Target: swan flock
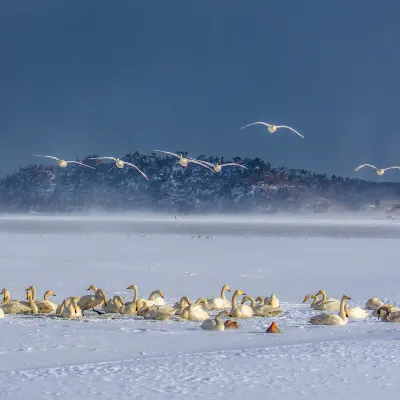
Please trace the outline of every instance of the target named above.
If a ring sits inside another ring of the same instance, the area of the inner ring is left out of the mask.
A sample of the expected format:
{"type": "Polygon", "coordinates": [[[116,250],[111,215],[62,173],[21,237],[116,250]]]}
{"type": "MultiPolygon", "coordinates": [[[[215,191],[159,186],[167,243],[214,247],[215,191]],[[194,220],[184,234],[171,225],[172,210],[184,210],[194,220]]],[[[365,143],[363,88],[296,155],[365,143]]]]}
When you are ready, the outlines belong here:
{"type": "MultiPolygon", "coordinates": [[[[233,292],[229,300],[226,293],[231,291],[230,285],[224,284],[219,296],[211,298],[202,297],[193,302],[188,296],[184,296],[174,304],[167,304],[163,292],[155,289],[147,298],[139,297],[138,285],[132,284],[125,289],[133,291],[133,297],[128,300],[117,294],[112,297],[106,295],[104,290],[92,284],[86,290],[89,294],[68,297],[57,304],[54,300],[57,294],[50,290],[46,290],[42,299],[38,299],[36,287],[32,285],[25,290],[25,300],[13,299],[8,289],[4,288],[0,293],[4,298],[0,303],[0,318],[6,318],[11,314],[34,315],[39,314],[55,318],[76,319],[88,318],[87,312],[94,316],[113,315],[128,316],[150,320],[163,321],[168,320],[201,322],[199,329],[213,331],[221,331],[240,328],[238,322],[230,319],[223,322],[221,318],[232,318],[236,320],[255,318],[276,318],[286,311],[274,293],[269,296],[252,296],[239,289],[233,292]]],[[[349,319],[361,319],[374,316],[383,322],[400,322],[400,308],[383,302],[375,297],[368,300],[363,308],[350,306],[346,301],[351,300],[349,296],[344,294],[340,300],[328,297],[324,290],[320,290],[314,294],[308,294],[304,297],[303,304],[312,299],[310,308],[316,311],[324,311],[313,315],[309,319],[309,323],[313,325],[346,325],[349,319]]],[[[275,320],[267,332],[279,333],[275,320]]]]}

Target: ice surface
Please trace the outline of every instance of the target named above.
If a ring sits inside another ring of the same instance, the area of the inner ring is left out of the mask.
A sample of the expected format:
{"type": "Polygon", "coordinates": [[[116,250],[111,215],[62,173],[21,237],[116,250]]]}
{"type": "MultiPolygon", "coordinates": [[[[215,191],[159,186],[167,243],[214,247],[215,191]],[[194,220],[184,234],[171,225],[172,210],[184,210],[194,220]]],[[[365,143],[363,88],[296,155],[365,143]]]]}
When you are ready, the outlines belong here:
{"type": "Polygon", "coordinates": [[[79,322],[39,316],[7,316],[0,320],[0,395],[8,397],[91,399],[97,397],[106,399],[135,398],[147,399],[216,397],[238,399],[244,396],[291,398],[313,397],[359,399],[380,396],[394,399],[400,388],[397,378],[400,369],[400,325],[380,322],[376,319],[352,320],[345,326],[310,326],[308,318],[318,312],[301,303],[305,294],[324,288],[330,297],[351,296],[350,305],[363,305],[368,298],[375,296],[399,305],[398,233],[400,229],[397,221],[308,221],[273,221],[273,230],[260,230],[256,221],[213,220],[137,219],[126,220],[43,218],[0,219],[0,286],[9,288],[12,297],[23,298],[25,288],[35,283],[40,298],[45,290],[52,289],[58,302],[71,295],[83,295],[91,283],[103,288],[110,297],[117,293],[131,299],[132,293],[125,288],[134,283],[138,285],[140,295],[147,297],[153,289],[162,289],[169,304],[186,294],[191,298],[218,296],[222,284],[229,283],[233,290],[239,288],[254,296],[276,293],[285,312],[277,318],[255,318],[239,321],[240,329],[222,332],[204,332],[199,327],[201,323],[171,320],[164,322],[145,321],[127,316],[97,316],[90,314],[79,322]],[[265,328],[275,319],[281,331],[280,335],[265,335],[265,328]],[[314,234],[301,228],[313,226],[314,234]],[[333,225],[341,228],[340,232],[329,230],[333,225]]]}

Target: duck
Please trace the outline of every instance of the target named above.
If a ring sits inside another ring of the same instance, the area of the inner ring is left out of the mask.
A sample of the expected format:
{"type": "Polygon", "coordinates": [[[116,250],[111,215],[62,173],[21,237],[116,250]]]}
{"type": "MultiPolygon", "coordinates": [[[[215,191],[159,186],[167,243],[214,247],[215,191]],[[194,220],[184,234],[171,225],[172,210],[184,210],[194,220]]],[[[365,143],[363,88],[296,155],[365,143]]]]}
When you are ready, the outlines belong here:
{"type": "Polygon", "coordinates": [[[232,307],[230,311],[231,316],[237,318],[251,318],[253,315],[253,309],[249,306],[245,304],[241,304],[239,307],[236,302],[236,297],[239,295],[246,295],[246,293],[239,289],[234,292],[234,293],[232,297],[232,307]]]}
{"type": "Polygon", "coordinates": [[[331,298],[327,298],[326,292],[324,290],[320,290],[316,295],[316,296],[321,295],[322,299],[315,304],[314,307],[315,310],[321,310],[338,311],[340,308],[340,304],[339,300],[331,298]]]}
{"type": "Polygon", "coordinates": [[[314,316],[310,318],[310,322],[315,325],[346,325],[348,321],[345,309],[345,301],[350,299],[350,297],[346,295],[343,295],[340,304],[340,310],[339,314],[332,314],[324,313],[314,316]]]}
{"type": "Polygon", "coordinates": [[[32,314],[36,314],[38,311],[38,309],[32,298],[32,295],[29,291],[27,294],[28,301],[23,303],[23,302],[16,300],[11,300],[10,294],[8,290],[4,288],[0,293],[4,297],[2,302],[0,304],[1,309],[3,310],[4,314],[25,314],[27,313],[32,314]]]}
{"type": "Polygon", "coordinates": [[[206,320],[206,319],[210,318],[210,315],[203,309],[202,304],[197,304],[195,303],[190,305],[184,309],[180,316],[182,319],[198,321],[206,320]]]}
{"type": "Polygon", "coordinates": [[[280,333],[280,331],[276,323],[277,322],[272,322],[272,324],[267,328],[266,333],[280,333]]]}
{"type": "Polygon", "coordinates": [[[377,315],[379,320],[380,319],[384,322],[400,322],[400,311],[393,312],[391,308],[387,306],[381,306],[377,311],[377,315]]]}
{"type": "Polygon", "coordinates": [[[349,307],[348,304],[345,304],[345,309],[347,317],[353,319],[361,319],[367,317],[370,313],[360,307],[349,307]]]}
{"type": "Polygon", "coordinates": [[[282,312],[282,311],[279,306],[274,305],[278,303],[275,300],[275,294],[271,294],[270,300],[269,304],[264,304],[265,300],[261,296],[257,297],[256,301],[260,302],[253,307],[254,315],[264,317],[279,316],[282,312]]]}
{"type": "Polygon", "coordinates": [[[230,320],[226,320],[224,324],[224,328],[227,329],[238,329],[239,326],[238,325],[237,321],[230,320]]]}
{"type": "Polygon", "coordinates": [[[118,295],[116,295],[104,305],[103,303],[101,309],[107,313],[119,313],[119,311],[122,305],[124,304],[123,301],[122,297],[118,295]]]}
{"type": "Polygon", "coordinates": [[[88,291],[92,290],[95,292],[94,295],[87,295],[80,297],[80,298],[77,304],[82,311],[82,315],[84,316],[84,311],[87,310],[91,309],[97,313],[102,315],[102,313],[96,310],[95,311],[95,307],[100,306],[103,302],[107,305],[107,298],[105,293],[102,289],[98,289],[95,285],[91,285],[87,290],[88,291]]]}
{"type": "Polygon", "coordinates": [[[373,297],[366,302],[365,309],[370,310],[376,310],[383,306],[384,304],[383,302],[376,297],[373,297]]]}
{"type": "Polygon", "coordinates": [[[57,308],[57,304],[53,302],[48,299],[49,296],[54,296],[55,298],[56,294],[52,291],[48,290],[44,293],[44,297],[43,300],[36,300],[35,302],[38,307],[39,313],[43,313],[48,314],[54,312],[57,308]]]}
{"type": "Polygon", "coordinates": [[[173,307],[173,308],[177,310],[175,314],[176,315],[181,315],[181,314],[185,308],[191,305],[191,301],[190,300],[187,296],[183,296],[179,301],[178,303],[177,301],[173,307]]]}
{"type": "Polygon", "coordinates": [[[211,298],[207,299],[210,308],[216,310],[225,309],[229,309],[231,308],[231,304],[229,300],[227,299],[225,294],[227,290],[228,291],[231,292],[230,286],[226,284],[222,287],[221,292],[221,297],[217,298],[211,298]]]}
{"type": "Polygon", "coordinates": [[[76,298],[71,298],[70,302],[69,302],[67,306],[66,302],[68,301],[64,300],[63,305],[62,312],[61,310],[61,315],[63,318],[72,319],[78,319],[82,317],[83,313],[78,304],[78,302],[76,298]]]}
{"type": "Polygon", "coordinates": [[[223,310],[225,311],[221,311],[212,319],[208,319],[203,321],[202,325],[199,327],[203,330],[216,331],[223,331],[225,330],[225,326],[223,322],[219,319],[223,316],[226,316],[231,317],[231,315],[229,311],[223,310]]]}

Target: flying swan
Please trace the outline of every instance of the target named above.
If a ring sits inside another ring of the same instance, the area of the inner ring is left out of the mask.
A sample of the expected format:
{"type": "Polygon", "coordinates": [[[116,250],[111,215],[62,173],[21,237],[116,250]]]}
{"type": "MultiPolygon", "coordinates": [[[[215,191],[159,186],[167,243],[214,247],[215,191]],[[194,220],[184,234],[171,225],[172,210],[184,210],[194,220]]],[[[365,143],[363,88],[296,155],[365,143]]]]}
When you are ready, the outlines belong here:
{"type": "Polygon", "coordinates": [[[217,162],[214,164],[206,161],[200,160],[199,160],[201,163],[206,165],[209,166],[214,169],[214,171],[218,173],[221,172],[222,168],[222,167],[231,166],[237,166],[242,168],[247,169],[247,167],[237,163],[228,163],[220,164],[217,162]]]}
{"type": "Polygon", "coordinates": [[[92,160],[98,160],[107,159],[115,161],[116,167],[120,169],[124,168],[125,165],[135,168],[147,181],[148,179],[148,177],[135,165],[131,163],[123,161],[121,159],[113,157],[97,157],[95,158],[89,158],[92,160]]]}
{"type": "Polygon", "coordinates": [[[171,155],[179,159],[178,164],[179,164],[184,167],[187,167],[189,163],[194,163],[200,165],[213,171],[213,169],[203,163],[203,161],[198,160],[190,158],[191,157],[186,158],[182,156],[182,154],[179,155],[171,152],[159,150],[154,149],[153,151],[161,152],[167,154],[171,155]]]}
{"type": "Polygon", "coordinates": [[[377,175],[381,176],[384,175],[385,171],[391,169],[400,169],[400,166],[393,166],[386,168],[378,168],[373,165],[369,164],[364,164],[355,168],[355,171],[357,171],[361,169],[362,168],[367,166],[375,169],[377,174],[377,175]]]}
{"type": "Polygon", "coordinates": [[[32,154],[35,156],[40,157],[44,157],[56,160],[58,161],[58,165],[62,168],[64,168],[68,166],[68,164],[73,163],[78,164],[84,166],[88,168],[94,169],[96,169],[92,167],[80,162],[76,161],[67,161],[53,156],[45,155],[40,155],[32,154]]]}
{"type": "Polygon", "coordinates": [[[284,128],[288,129],[292,131],[298,135],[302,138],[304,138],[304,136],[292,128],[288,126],[283,125],[277,126],[279,125],[269,124],[265,122],[254,122],[243,127],[240,129],[243,129],[247,127],[252,125],[259,124],[263,125],[267,127],[269,132],[271,133],[275,133],[278,128],[284,128]]]}

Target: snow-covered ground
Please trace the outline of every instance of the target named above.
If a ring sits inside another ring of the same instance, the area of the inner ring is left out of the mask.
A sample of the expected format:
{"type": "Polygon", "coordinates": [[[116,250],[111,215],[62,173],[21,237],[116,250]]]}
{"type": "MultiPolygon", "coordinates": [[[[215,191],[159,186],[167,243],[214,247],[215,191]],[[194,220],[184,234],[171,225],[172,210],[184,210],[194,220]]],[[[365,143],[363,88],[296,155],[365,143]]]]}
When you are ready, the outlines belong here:
{"type": "Polygon", "coordinates": [[[221,221],[214,221],[215,233],[204,231],[212,229],[205,222],[189,224],[190,229],[179,231],[177,225],[186,223],[178,219],[170,223],[173,229],[161,234],[157,233],[155,222],[132,223],[126,230],[126,222],[113,221],[111,230],[92,221],[75,220],[63,233],[64,219],[21,219],[0,220],[0,285],[9,289],[13,298],[23,298],[25,288],[35,284],[40,294],[49,288],[56,292],[58,302],[71,295],[84,295],[90,284],[103,288],[109,297],[119,294],[128,299],[133,294],[125,288],[132,284],[138,284],[140,295],[147,297],[153,289],[162,289],[169,304],[186,294],[191,298],[218,296],[222,285],[228,283],[233,290],[239,288],[253,296],[277,294],[285,313],[276,318],[255,318],[239,321],[240,329],[209,333],[200,329],[200,323],[175,320],[163,322],[148,321],[126,316],[99,316],[91,314],[78,321],[39,316],[7,316],[0,320],[0,396],[7,397],[90,399],[95,397],[107,399],[132,398],[148,399],[217,397],[235,399],[246,396],[289,398],[313,397],[353,399],[383,397],[394,399],[400,388],[397,377],[400,370],[400,324],[379,322],[376,318],[352,320],[345,326],[311,326],[308,318],[318,312],[301,303],[305,294],[325,289],[330,297],[340,298],[345,293],[352,298],[350,305],[363,305],[368,298],[376,296],[394,304],[400,304],[397,234],[400,230],[396,221],[359,223],[313,222],[321,236],[297,228],[302,224],[284,222],[280,233],[276,220],[273,233],[265,229],[262,235],[256,224],[242,223],[244,228],[221,221]],[[277,322],[282,334],[266,334],[265,329],[273,321],[277,322]],[[329,227],[336,225],[343,228],[342,234],[330,233],[329,227]],[[28,232],[22,231],[24,221],[28,232]]]}

